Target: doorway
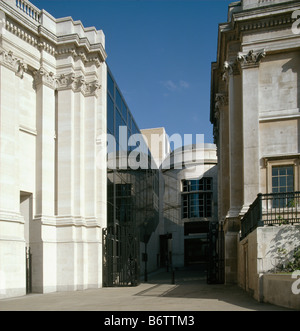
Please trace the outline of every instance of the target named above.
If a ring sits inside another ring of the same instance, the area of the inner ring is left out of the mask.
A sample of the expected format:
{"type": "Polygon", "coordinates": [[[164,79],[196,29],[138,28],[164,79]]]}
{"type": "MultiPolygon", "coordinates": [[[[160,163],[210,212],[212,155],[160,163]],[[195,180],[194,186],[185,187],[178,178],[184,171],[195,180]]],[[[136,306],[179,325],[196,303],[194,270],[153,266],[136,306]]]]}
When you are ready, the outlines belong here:
{"type": "Polygon", "coordinates": [[[206,264],[208,261],[208,241],[206,238],[200,239],[202,238],[196,238],[194,239],[185,239],[184,245],[185,259],[185,265],[187,266],[195,264],[206,264]]]}
{"type": "Polygon", "coordinates": [[[169,268],[172,264],[172,234],[166,233],[168,234],[162,235],[160,235],[160,267],[166,267],[168,271],[169,268]]]}
{"type": "Polygon", "coordinates": [[[30,233],[31,223],[33,216],[32,197],[32,193],[24,192],[20,192],[20,212],[21,214],[24,218],[24,226],[25,248],[25,255],[26,277],[26,294],[32,293],[32,257],[30,245],[30,233]]]}

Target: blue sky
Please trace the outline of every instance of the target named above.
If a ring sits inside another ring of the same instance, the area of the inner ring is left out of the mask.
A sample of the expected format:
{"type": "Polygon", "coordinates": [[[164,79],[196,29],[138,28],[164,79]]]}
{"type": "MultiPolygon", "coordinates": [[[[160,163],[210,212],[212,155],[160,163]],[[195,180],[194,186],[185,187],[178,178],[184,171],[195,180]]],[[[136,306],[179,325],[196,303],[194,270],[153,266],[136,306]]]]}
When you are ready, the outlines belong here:
{"type": "Polygon", "coordinates": [[[233,1],[229,0],[74,0],[30,0],[40,9],[44,9],[57,18],[70,16],[75,20],[81,20],[85,27],[93,26],[104,31],[106,38],[106,51],[108,55],[107,62],[140,129],[156,127],[164,127],[169,135],[177,133],[182,134],[204,134],[206,143],[213,143],[212,127],[209,121],[210,105],[210,76],[211,62],[216,61],[218,29],[218,24],[226,22],[228,4],[233,1]]]}

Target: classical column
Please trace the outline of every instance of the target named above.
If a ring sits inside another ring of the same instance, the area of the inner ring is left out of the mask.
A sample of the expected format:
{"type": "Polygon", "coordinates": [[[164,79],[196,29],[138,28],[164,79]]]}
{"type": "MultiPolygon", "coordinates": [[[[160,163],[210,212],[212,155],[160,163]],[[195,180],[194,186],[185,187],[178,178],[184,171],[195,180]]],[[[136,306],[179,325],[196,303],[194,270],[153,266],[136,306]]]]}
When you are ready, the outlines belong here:
{"type": "Polygon", "coordinates": [[[58,78],[57,99],[57,159],[58,167],[57,210],[57,215],[66,221],[73,219],[77,224],[85,222],[84,217],[95,217],[95,200],[91,193],[95,191],[96,183],[95,173],[96,171],[96,121],[97,99],[97,91],[100,87],[97,81],[88,82],[85,77],[71,72],[72,73],[62,75],[58,78]]]}
{"type": "Polygon", "coordinates": [[[55,179],[55,91],[55,81],[54,74],[45,70],[42,66],[38,71],[34,72],[34,83],[36,91],[36,112],[37,124],[36,157],[37,161],[36,170],[36,205],[35,218],[52,217],[54,216],[55,179]]]}
{"type": "Polygon", "coordinates": [[[74,110],[75,97],[72,87],[75,81],[75,73],[69,73],[68,75],[62,74],[57,81],[57,123],[56,121],[57,141],[56,145],[57,153],[57,190],[56,213],[58,217],[58,222],[62,223],[71,223],[71,219],[74,214],[74,176],[75,156],[74,143],[75,139],[74,126],[75,119],[74,110]]]}
{"type": "MultiPolygon", "coordinates": [[[[102,201],[98,200],[99,195],[106,194],[107,186],[107,176],[102,176],[104,170],[106,174],[106,163],[97,159],[99,156],[97,152],[97,143],[105,143],[97,141],[98,113],[103,113],[99,102],[103,94],[101,81],[97,79],[87,83],[85,94],[85,105],[84,128],[84,146],[85,154],[84,158],[85,168],[84,172],[85,184],[84,188],[85,196],[85,216],[87,227],[86,233],[88,242],[88,253],[89,257],[85,266],[88,277],[88,281],[89,287],[100,287],[102,283],[102,223],[97,214],[98,207],[102,210],[102,201]],[[98,174],[100,171],[100,177],[98,174]]],[[[106,126],[106,118],[102,118],[100,124],[106,126]]],[[[105,210],[106,208],[106,199],[105,201],[105,210]]],[[[106,212],[105,215],[105,222],[106,220],[106,212]]]]}
{"type": "Polygon", "coordinates": [[[85,84],[85,80],[83,76],[76,77],[76,83],[74,97],[74,162],[74,200],[73,211],[76,218],[76,223],[78,224],[84,222],[85,208],[85,175],[84,177],[85,169],[85,154],[86,152],[84,147],[85,137],[84,116],[85,118],[85,98],[82,92],[82,88],[83,88],[85,84]]]}
{"type": "Polygon", "coordinates": [[[46,230],[47,226],[52,227],[55,222],[55,144],[55,81],[54,74],[42,67],[33,73],[34,79],[34,87],[36,91],[36,127],[37,131],[36,146],[36,183],[35,206],[35,214],[30,229],[31,235],[30,240],[30,244],[32,255],[32,278],[33,292],[39,292],[41,293],[50,292],[56,289],[56,279],[55,275],[56,261],[56,246],[54,242],[56,237],[53,233],[46,230]]]}
{"type": "Polygon", "coordinates": [[[218,147],[218,183],[219,181],[218,190],[218,199],[219,203],[218,207],[219,213],[219,219],[224,220],[227,214],[229,207],[230,200],[229,183],[230,176],[229,175],[229,138],[228,134],[229,130],[228,105],[228,96],[227,92],[216,94],[215,101],[215,116],[218,123],[218,127],[215,127],[215,135],[218,141],[217,143],[218,147]]]}
{"type": "Polygon", "coordinates": [[[229,197],[229,200],[227,204],[227,212],[224,225],[225,262],[225,279],[226,283],[236,283],[237,279],[237,239],[240,226],[240,221],[239,214],[242,204],[242,189],[243,185],[242,170],[242,121],[241,110],[242,106],[241,97],[241,78],[238,63],[235,58],[229,60],[224,63],[224,74],[222,78],[226,80],[228,91],[228,113],[226,127],[226,134],[224,131],[228,145],[226,149],[227,157],[227,163],[228,169],[227,173],[228,179],[227,193],[229,197]]]}
{"type": "Polygon", "coordinates": [[[230,177],[229,185],[230,195],[230,204],[227,217],[232,220],[232,226],[239,228],[239,213],[242,206],[243,188],[243,176],[242,169],[243,165],[242,152],[243,152],[242,145],[242,111],[241,113],[242,105],[241,92],[242,90],[241,77],[237,61],[235,59],[224,63],[224,68],[228,73],[229,115],[229,124],[228,128],[229,142],[229,165],[230,169],[229,173],[230,177]]]}
{"type": "Polygon", "coordinates": [[[101,89],[99,92],[97,101],[96,122],[96,128],[97,144],[96,148],[97,154],[97,171],[96,175],[97,181],[96,193],[97,195],[96,210],[96,214],[97,222],[100,223],[102,228],[107,227],[107,145],[106,141],[107,125],[107,67],[105,63],[102,63],[99,69],[99,84],[101,85],[101,89]]]}
{"type": "Polygon", "coordinates": [[[65,227],[58,229],[59,238],[65,239],[58,242],[58,287],[63,290],[71,286],[74,289],[83,289],[89,287],[99,287],[101,283],[102,267],[99,263],[102,258],[101,244],[102,240],[101,228],[97,218],[97,189],[101,184],[101,189],[106,191],[107,178],[97,178],[97,129],[98,93],[101,86],[94,74],[84,74],[72,72],[58,76],[57,81],[57,224],[65,227]],[[69,262],[65,265],[67,258],[69,262]]]}
{"type": "Polygon", "coordinates": [[[96,80],[89,83],[87,83],[85,91],[85,102],[84,123],[83,121],[84,129],[84,151],[85,149],[84,162],[85,166],[84,173],[84,177],[85,183],[84,187],[85,195],[85,215],[87,219],[87,223],[96,222],[97,206],[97,196],[96,192],[97,186],[97,121],[98,99],[99,90],[101,89],[101,84],[96,80]]]}
{"type": "Polygon", "coordinates": [[[242,70],[242,87],[243,105],[242,109],[243,117],[243,167],[244,189],[244,201],[242,213],[246,212],[258,195],[260,186],[260,171],[259,148],[259,113],[258,109],[259,105],[259,93],[258,89],[259,85],[259,66],[261,59],[265,57],[266,54],[264,50],[260,50],[255,52],[250,50],[247,54],[239,53],[238,57],[242,70]]]}

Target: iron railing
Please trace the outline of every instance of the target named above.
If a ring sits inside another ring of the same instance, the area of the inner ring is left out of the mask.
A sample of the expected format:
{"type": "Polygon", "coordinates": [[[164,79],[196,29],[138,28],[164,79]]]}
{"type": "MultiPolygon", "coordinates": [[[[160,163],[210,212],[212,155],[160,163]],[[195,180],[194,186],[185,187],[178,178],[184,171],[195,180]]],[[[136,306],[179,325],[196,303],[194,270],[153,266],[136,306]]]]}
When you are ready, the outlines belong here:
{"type": "Polygon", "coordinates": [[[139,257],[140,253],[139,249],[140,243],[138,233],[135,227],[131,226],[117,226],[111,226],[103,229],[103,286],[108,287],[137,286],[140,282],[139,257]]]}
{"type": "Polygon", "coordinates": [[[247,212],[243,217],[241,221],[241,240],[258,227],[266,226],[292,224],[300,223],[300,192],[285,192],[281,193],[259,194],[247,212]]]}
{"type": "Polygon", "coordinates": [[[25,250],[25,256],[26,274],[26,294],[32,293],[32,255],[30,247],[26,247],[25,250]]]}

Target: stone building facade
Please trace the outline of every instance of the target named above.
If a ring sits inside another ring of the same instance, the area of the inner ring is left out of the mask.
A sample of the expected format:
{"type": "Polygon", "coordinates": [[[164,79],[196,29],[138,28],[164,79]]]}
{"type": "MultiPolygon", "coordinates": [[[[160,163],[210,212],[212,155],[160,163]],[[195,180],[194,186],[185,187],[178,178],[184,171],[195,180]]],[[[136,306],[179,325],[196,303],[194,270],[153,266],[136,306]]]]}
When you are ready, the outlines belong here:
{"type": "Polygon", "coordinates": [[[241,245],[240,238],[241,220],[259,194],[293,191],[299,191],[299,165],[300,153],[299,126],[300,117],[299,113],[300,35],[297,29],[300,6],[299,1],[272,0],[268,1],[256,0],[243,0],[230,4],[228,12],[228,22],[219,25],[217,61],[212,64],[211,105],[210,119],[214,126],[214,135],[218,150],[219,184],[219,220],[223,222],[225,233],[225,270],[226,282],[239,282],[243,287],[257,289],[257,275],[264,270],[259,263],[265,259],[259,252],[251,256],[250,247],[255,250],[272,243],[272,238],[262,243],[260,234],[251,245],[244,241],[242,257],[238,257],[241,245]],[[254,266],[252,275],[255,279],[252,284],[245,272],[249,273],[250,263],[254,266]]]}
{"type": "Polygon", "coordinates": [[[176,150],[170,154],[171,161],[169,167],[162,169],[164,185],[163,200],[164,233],[171,235],[172,240],[169,244],[168,250],[172,253],[172,266],[175,268],[180,268],[197,264],[202,264],[205,270],[207,267],[210,251],[209,241],[210,223],[218,223],[218,207],[217,209],[218,197],[217,190],[218,186],[216,146],[213,144],[198,145],[200,151],[196,151],[196,146],[185,146],[195,155],[188,162],[184,162],[183,167],[176,167],[176,150]],[[195,158],[198,152],[199,159],[195,158]]]}
{"type": "Polygon", "coordinates": [[[75,290],[102,286],[102,227],[106,225],[106,146],[98,137],[106,133],[106,58],[104,33],[93,28],[85,28],[80,21],[74,21],[70,18],[56,19],[45,11],[37,8],[28,1],[0,0],[0,161],[0,297],[23,295],[29,290],[42,293],[60,290],[75,290]],[[31,270],[29,275],[25,270],[31,270]]]}

